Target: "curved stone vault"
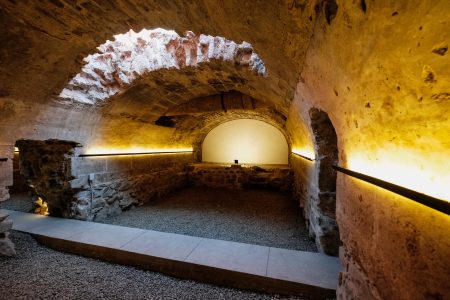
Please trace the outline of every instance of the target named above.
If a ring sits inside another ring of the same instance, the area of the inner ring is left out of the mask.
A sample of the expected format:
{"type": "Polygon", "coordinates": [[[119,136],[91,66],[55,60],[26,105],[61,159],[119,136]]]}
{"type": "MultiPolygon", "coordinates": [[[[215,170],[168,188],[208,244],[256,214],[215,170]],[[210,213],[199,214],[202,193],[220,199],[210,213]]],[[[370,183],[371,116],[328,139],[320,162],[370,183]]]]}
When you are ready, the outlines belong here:
{"type": "MultiPolygon", "coordinates": [[[[245,66],[261,76],[265,76],[266,72],[264,64],[257,54],[253,52],[252,46],[245,42],[237,44],[222,37],[214,37],[201,34],[197,36],[192,32],[188,31],[184,37],[180,37],[176,32],[159,28],[151,30],[144,29],[137,33],[130,29],[129,33],[114,35],[114,41],[108,41],[98,47],[98,53],[88,55],[84,60],[86,64],[82,69],[80,73],[76,75],[62,91],[60,97],[66,100],[97,105],[114,95],[124,91],[136,81],[147,75],[160,69],[179,69],[189,67],[194,68],[215,60],[221,60],[238,68],[245,66]]],[[[235,80],[245,80],[239,78],[235,80]]]]}
{"type": "MultiPolygon", "coordinates": [[[[183,165],[201,157],[201,143],[208,132],[217,125],[233,119],[252,118],[272,124],[285,134],[289,147],[319,160],[309,161],[291,154],[290,167],[295,177],[293,189],[294,198],[309,215],[310,232],[318,244],[323,245],[323,240],[334,240],[332,254],[340,253],[344,268],[339,280],[338,299],[444,299],[449,293],[450,221],[447,215],[398,195],[337,173],[335,182],[321,201],[319,162],[326,162],[328,153],[321,147],[329,142],[317,138],[322,128],[311,120],[310,111],[320,111],[327,115],[327,124],[333,127],[337,149],[327,166],[327,173],[333,163],[450,202],[450,107],[449,2],[445,0],[401,1],[288,0],[284,1],[158,1],[79,1],[53,0],[38,4],[31,1],[1,1],[0,9],[0,159],[0,198],[7,198],[11,183],[13,148],[17,140],[69,140],[84,145],[77,153],[88,153],[93,150],[193,148],[196,156],[183,155],[183,165]],[[322,200],[334,202],[322,209],[322,200]]],[[[134,174],[152,196],[158,193],[152,185],[161,173],[166,178],[176,177],[182,182],[184,166],[171,157],[158,175],[134,174]]],[[[83,213],[91,209],[88,190],[83,190],[79,203],[83,213]]],[[[89,174],[79,172],[75,186],[88,189],[89,174]]],[[[158,157],[138,164],[140,172],[158,165],[158,157]]],[[[111,189],[102,186],[97,193],[113,198],[111,189]]],[[[110,205],[112,210],[131,205],[122,200],[115,208],[110,205]]],[[[127,172],[133,174],[133,161],[127,161],[127,172]]],[[[120,163],[108,165],[119,170],[120,163]]]]}

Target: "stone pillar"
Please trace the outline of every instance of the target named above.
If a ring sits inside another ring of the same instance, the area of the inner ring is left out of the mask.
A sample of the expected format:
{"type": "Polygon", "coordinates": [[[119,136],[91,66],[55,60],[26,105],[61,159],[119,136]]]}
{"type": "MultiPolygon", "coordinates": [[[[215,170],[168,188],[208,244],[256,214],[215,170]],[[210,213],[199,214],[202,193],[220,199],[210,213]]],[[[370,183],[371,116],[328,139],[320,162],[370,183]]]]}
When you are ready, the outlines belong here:
{"type": "MultiPolygon", "coordinates": [[[[13,167],[12,160],[14,151],[14,147],[11,145],[0,145],[0,209],[1,207],[1,202],[9,199],[10,197],[8,187],[13,185],[13,167]]],[[[14,245],[9,238],[9,232],[12,228],[12,221],[7,219],[8,215],[0,213],[0,255],[7,256],[12,256],[16,254],[14,247],[14,245]]]]}
{"type": "Polygon", "coordinates": [[[75,149],[79,144],[73,141],[55,140],[47,140],[43,141],[31,140],[20,140],[15,143],[20,152],[19,161],[21,174],[25,177],[33,193],[47,202],[50,215],[54,216],[71,218],[71,207],[73,200],[74,192],[70,185],[69,181],[73,179],[71,172],[71,159],[74,155],[75,149]]]}

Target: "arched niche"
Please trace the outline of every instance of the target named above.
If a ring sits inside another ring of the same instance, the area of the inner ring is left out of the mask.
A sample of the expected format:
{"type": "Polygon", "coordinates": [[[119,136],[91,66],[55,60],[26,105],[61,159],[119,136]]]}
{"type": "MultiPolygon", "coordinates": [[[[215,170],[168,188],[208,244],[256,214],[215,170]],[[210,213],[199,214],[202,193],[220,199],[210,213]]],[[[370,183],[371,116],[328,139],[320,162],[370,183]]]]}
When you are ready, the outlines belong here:
{"type": "Polygon", "coordinates": [[[288,164],[288,151],[289,147],[285,137],[282,132],[275,127],[267,123],[261,121],[249,119],[239,119],[224,123],[211,130],[205,138],[202,145],[202,161],[206,162],[223,163],[234,163],[237,159],[239,163],[256,164],[288,164]]]}

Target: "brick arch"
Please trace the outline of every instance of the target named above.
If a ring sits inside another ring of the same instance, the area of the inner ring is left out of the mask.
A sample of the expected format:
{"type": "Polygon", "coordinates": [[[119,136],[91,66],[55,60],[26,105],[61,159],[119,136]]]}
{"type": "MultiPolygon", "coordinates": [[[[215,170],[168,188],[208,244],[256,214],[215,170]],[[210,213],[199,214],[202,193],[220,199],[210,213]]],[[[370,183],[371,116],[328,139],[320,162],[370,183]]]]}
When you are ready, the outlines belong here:
{"type": "Polygon", "coordinates": [[[87,56],[84,60],[86,64],[78,74],[73,77],[59,95],[60,100],[67,102],[81,103],[91,105],[100,105],[113,96],[122,93],[142,79],[159,70],[166,69],[181,70],[187,68],[200,68],[204,65],[220,63],[225,63],[235,69],[243,69],[250,70],[254,75],[263,77],[267,75],[264,63],[254,51],[251,45],[245,41],[239,44],[219,36],[197,35],[189,31],[184,36],[180,36],[174,31],[157,28],[152,30],[144,29],[137,33],[132,30],[124,34],[115,35],[113,41],[107,41],[98,47],[99,52],[87,56]]]}

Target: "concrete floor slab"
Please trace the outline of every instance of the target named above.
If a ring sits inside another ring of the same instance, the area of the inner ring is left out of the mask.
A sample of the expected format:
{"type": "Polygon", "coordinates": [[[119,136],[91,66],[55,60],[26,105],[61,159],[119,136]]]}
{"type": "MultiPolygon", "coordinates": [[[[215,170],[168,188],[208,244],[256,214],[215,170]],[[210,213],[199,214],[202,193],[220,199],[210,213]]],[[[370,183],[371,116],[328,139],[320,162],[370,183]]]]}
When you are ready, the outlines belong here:
{"type": "Polygon", "coordinates": [[[185,261],[187,262],[204,265],[217,268],[248,273],[263,276],[267,275],[266,274],[267,261],[269,252],[269,247],[225,241],[209,239],[203,239],[198,246],[189,256],[185,261]]]}
{"type": "Polygon", "coordinates": [[[39,223],[32,227],[27,229],[28,232],[36,234],[45,234],[46,236],[63,239],[67,239],[75,235],[88,230],[92,228],[95,224],[88,222],[55,218],[48,218],[44,217],[39,219],[39,223]]]}
{"type": "Polygon", "coordinates": [[[276,248],[270,248],[267,270],[267,276],[274,278],[287,280],[295,282],[303,282],[311,285],[318,286],[330,289],[337,289],[337,278],[341,268],[341,266],[338,258],[318,253],[307,252],[276,248]]]}
{"type": "Polygon", "coordinates": [[[96,225],[90,228],[71,237],[71,239],[80,243],[90,244],[100,246],[111,248],[118,249],[130,242],[139,236],[145,233],[145,230],[133,228],[118,226],[102,224],[94,223],[90,223],[96,225]]]}
{"type": "Polygon", "coordinates": [[[119,226],[42,216],[0,209],[1,213],[9,214],[13,222],[13,229],[33,234],[41,243],[56,249],[109,261],[157,271],[175,276],[240,288],[283,294],[307,295],[314,298],[321,299],[334,296],[339,272],[341,267],[338,258],[316,253],[291,250],[219,240],[119,226]]]}
{"type": "Polygon", "coordinates": [[[120,248],[126,251],[171,259],[175,260],[184,261],[188,256],[198,245],[202,239],[202,238],[169,233],[165,233],[156,231],[151,231],[147,230],[145,233],[137,237],[137,238],[120,248]]]}

